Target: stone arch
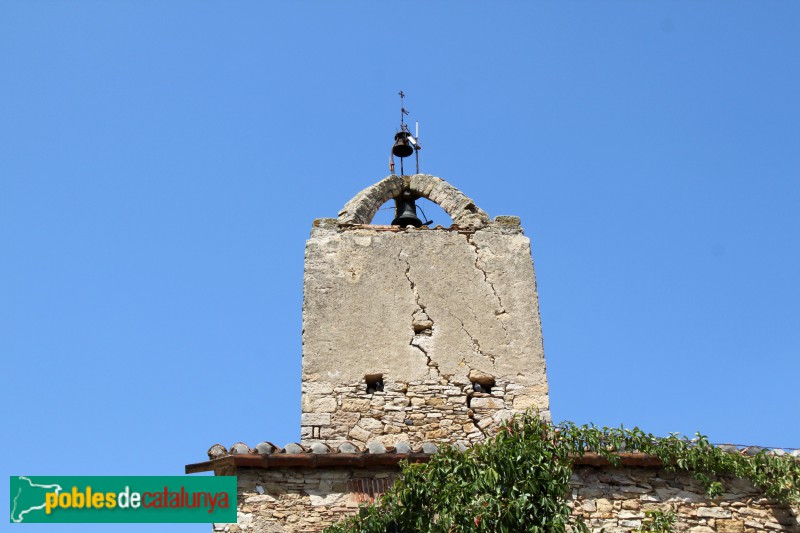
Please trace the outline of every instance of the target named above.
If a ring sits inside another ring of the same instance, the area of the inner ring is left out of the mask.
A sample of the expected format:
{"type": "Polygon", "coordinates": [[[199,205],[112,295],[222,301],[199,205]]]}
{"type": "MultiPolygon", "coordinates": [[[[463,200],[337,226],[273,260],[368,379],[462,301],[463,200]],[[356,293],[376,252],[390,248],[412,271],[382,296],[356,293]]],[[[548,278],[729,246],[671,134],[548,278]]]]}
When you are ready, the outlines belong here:
{"type": "Polygon", "coordinates": [[[362,190],[346,203],[338,215],[338,224],[370,224],[378,209],[387,201],[398,196],[403,190],[408,190],[437,204],[450,216],[454,224],[460,227],[482,227],[490,222],[490,218],[484,211],[477,207],[473,201],[459,190],[438,177],[420,174],[409,176],[390,175],[377,183],[362,190]]]}

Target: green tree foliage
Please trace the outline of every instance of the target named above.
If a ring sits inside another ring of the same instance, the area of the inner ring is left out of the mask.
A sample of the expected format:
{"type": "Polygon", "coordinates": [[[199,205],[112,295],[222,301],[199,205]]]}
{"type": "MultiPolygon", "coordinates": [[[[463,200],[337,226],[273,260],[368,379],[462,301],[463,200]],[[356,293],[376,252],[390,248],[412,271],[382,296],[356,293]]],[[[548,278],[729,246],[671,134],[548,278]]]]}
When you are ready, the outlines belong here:
{"type": "Polygon", "coordinates": [[[672,533],[674,530],[674,525],[677,515],[675,511],[671,508],[667,510],[657,509],[653,509],[645,511],[645,517],[640,528],[637,531],[645,533],[672,533]]]}
{"type": "MultiPolygon", "coordinates": [[[[574,459],[588,452],[596,452],[615,465],[619,463],[618,451],[637,451],[658,457],[669,470],[691,472],[705,487],[710,497],[719,496],[724,488],[716,476],[728,475],[749,480],[777,502],[787,504],[800,504],[800,461],[790,456],[776,456],[763,452],[753,456],[727,453],[709,443],[706,437],[699,435],[692,440],[673,434],[662,439],[635,429],[578,426],[570,422],[554,425],[532,414],[525,414],[508,423],[491,439],[464,452],[446,446],[427,463],[402,463],[398,482],[374,504],[361,507],[357,515],[327,529],[328,533],[497,532],[530,532],[589,531],[585,524],[571,516],[569,483],[574,459]]],[[[668,532],[674,516],[651,515],[649,524],[668,532]]]]}

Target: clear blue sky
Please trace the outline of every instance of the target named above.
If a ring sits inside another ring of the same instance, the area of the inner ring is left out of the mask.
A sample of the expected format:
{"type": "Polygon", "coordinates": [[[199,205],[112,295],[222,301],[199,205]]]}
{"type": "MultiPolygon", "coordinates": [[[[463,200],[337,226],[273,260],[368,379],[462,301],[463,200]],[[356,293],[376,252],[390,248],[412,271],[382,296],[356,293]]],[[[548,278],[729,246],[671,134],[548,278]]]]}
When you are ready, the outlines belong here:
{"type": "MultiPolygon", "coordinates": [[[[451,181],[491,215],[518,214],[533,245],[554,419],[640,427],[659,434],[704,432],[712,441],[800,448],[800,5],[794,2],[405,2],[5,1],[0,7],[0,392],[3,412],[2,475],[178,475],[186,463],[202,461],[210,444],[270,440],[280,445],[299,439],[302,275],[304,244],[314,218],[333,216],[354,193],[388,175],[387,157],[398,118],[398,90],[403,89],[424,143],[422,170],[451,181]]],[[[126,531],[209,531],[207,525],[116,527],[126,531]]],[[[58,531],[108,531],[109,526],[63,526],[58,531]]],[[[1,482],[0,502],[8,502],[8,484],[1,482]]]]}

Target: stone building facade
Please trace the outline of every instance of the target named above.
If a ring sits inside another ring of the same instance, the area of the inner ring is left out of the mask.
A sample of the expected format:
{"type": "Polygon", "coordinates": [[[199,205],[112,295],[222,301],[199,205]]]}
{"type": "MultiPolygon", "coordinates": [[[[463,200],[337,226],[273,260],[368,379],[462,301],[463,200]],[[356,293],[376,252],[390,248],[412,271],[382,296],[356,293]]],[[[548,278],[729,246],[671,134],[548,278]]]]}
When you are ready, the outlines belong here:
{"type": "MultiPolygon", "coordinates": [[[[399,461],[426,462],[444,443],[465,449],[487,437],[507,418],[530,408],[549,418],[549,401],[535,278],[530,247],[516,216],[498,216],[493,220],[470,199],[442,179],[427,175],[391,176],[358,193],[340,212],[337,219],[316,219],[306,246],[304,279],[301,442],[279,447],[266,441],[251,447],[239,442],[229,448],[216,444],[208,451],[209,461],[186,466],[187,473],[206,471],[238,477],[238,524],[214,524],[214,532],[316,532],[350,514],[390,486],[397,477],[399,461]],[[371,225],[379,206],[406,191],[439,204],[455,222],[451,227],[421,228],[371,225]]],[[[574,514],[583,516],[594,531],[619,532],[637,530],[647,510],[670,508],[678,513],[677,530],[697,533],[767,531],[800,532],[799,510],[776,505],[743,480],[726,479],[727,493],[712,501],[689,475],[670,473],[653,457],[621,453],[622,466],[613,467],[591,453],[577,462],[572,480],[571,504],[574,514]]]]}
{"type": "MultiPolygon", "coordinates": [[[[656,459],[644,455],[622,453],[620,466],[612,466],[592,453],[577,461],[570,483],[573,515],[582,517],[593,532],[620,533],[635,531],[641,526],[648,510],[676,512],[675,531],[692,533],[799,532],[798,510],[775,504],[748,482],[733,478],[720,479],[727,490],[721,497],[712,499],[707,496],[701,484],[689,474],[667,471],[656,459]]],[[[215,459],[213,466],[217,475],[238,475],[239,520],[237,524],[215,524],[212,530],[223,532],[315,532],[354,513],[359,505],[371,501],[394,481],[398,473],[397,460],[426,461],[430,455],[423,453],[399,454],[388,453],[338,454],[321,455],[310,452],[290,455],[280,452],[276,455],[231,455],[215,459]]],[[[198,470],[208,469],[208,462],[197,466],[198,470]]]]}
{"type": "Polygon", "coordinates": [[[547,415],[549,404],[535,277],[528,238],[524,236],[517,217],[498,217],[494,222],[468,198],[438,177],[423,175],[405,177],[391,176],[358,194],[341,212],[338,219],[316,220],[306,247],[304,284],[301,435],[303,444],[320,441],[335,447],[347,441],[363,446],[374,439],[390,447],[401,441],[413,445],[429,440],[469,446],[510,415],[533,407],[547,415]],[[368,225],[378,208],[405,189],[436,202],[455,220],[452,228],[419,229],[368,225]]]}

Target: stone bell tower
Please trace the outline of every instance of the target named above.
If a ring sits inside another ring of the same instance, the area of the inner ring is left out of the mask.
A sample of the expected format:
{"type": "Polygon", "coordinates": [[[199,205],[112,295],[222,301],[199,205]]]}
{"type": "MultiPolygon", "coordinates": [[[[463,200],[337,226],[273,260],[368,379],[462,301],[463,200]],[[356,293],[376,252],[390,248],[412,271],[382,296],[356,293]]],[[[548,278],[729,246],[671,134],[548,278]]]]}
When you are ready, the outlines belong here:
{"type": "Polygon", "coordinates": [[[340,212],[338,219],[316,219],[306,246],[304,279],[301,436],[304,445],[319,441],[335,447],[347,441],[363,448],[372,441],[401,449],[430,441],[466,446],[484,439],[503,419],[532,407],[549,417],[549,402],[537,294],[529,240],[523,233],[518,217],[500,216],[493,221],[459,190],[437,177],[418,174],[411,176],[392,175],[358,193],[340,212]],[[382,203],[408,192],[439,204],[453,219],[453,227],[419,228],[369,224],[382,203]]]}
{"type": "MultiPolygon", "coordinates": [[[[492,434],[503,419],[530,408],[549,418],[548,390],[530,241],[524,236],[517,217],[497,216],[493,221],[466,196],[439,178],[417,174],[410,176],[392,175],[357,194],[340,212],[338,219],[317,219],[307,242],[304,279],[301,443],[290,443],[281,448],[265,440],[253,448],[239,441],[228,448],[217,443],[208,450],[209,461],[186,465],[186,473],[212,471],[237,477],[237,525],[213,524],[213,531],[316,532],[358,511],[359,504],[373,502],[399,479],[401,461],[428,462],[443,442],[466,448],[492,434]],[[451,228],[425,228],[412,205],[418,196],[438,203],[455,221],[451,228]],[[380,205],[397,198],[397,216],[390,227],[369,224],[380,205]]],[[[575,457],[568,495],[574,515],[581,515],[593,530],[630,531],[641,527],[649,511],[675,507],[680,531],[798,531],[800,510],[780,505],[746,480],[717,476],[726,486],[725,498],[712,498],[690,473],[667,468],[658,457],[628,451],[618,454],[619,464],[611,465],[596,454],[575,457]]],[[[757,447],[740,450],[734,445],[731,453],[759,456],[767,450],[757,447]]],[[[785,455],[788,451],[774,450],[771,455],[785,455]]]]}

